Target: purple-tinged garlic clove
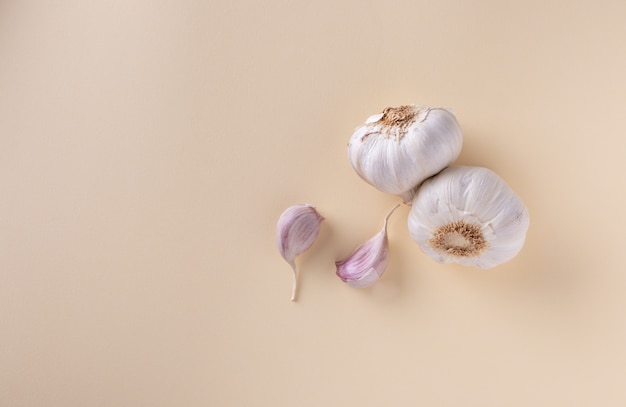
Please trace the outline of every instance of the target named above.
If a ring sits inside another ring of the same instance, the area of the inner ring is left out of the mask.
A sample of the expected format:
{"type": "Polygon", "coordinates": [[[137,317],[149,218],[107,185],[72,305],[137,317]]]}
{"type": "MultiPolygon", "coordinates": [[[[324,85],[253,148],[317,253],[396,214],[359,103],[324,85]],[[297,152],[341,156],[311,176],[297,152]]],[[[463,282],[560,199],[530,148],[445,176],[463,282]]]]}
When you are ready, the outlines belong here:
{"type": "Polygon", "coordinates": [[[388,263],[389,253],[387,230],[387,224],[388,220],[391,215],[399,205],[396,205],[387,215],[384,220],[384,224],[382,230],[363,244],[356,248],[354,252],[347,258],[336,262],[336,273],[339,278],[351,287],[360,288],[364,288],[370,286],[380,278],[384,272],[388,263]]]}
{"type": "Polygon", "coordinates": [[[294,277],[291,301],[295,301],[297,292],[297,285],[298,275],[295,260],[297,256],[310,248],[315,241],[320,231],[321,224],[324,219],[317,211],[314,206],[307,204],[297,204],[289,207],[282,213],[277,223],[276,238],[276,243],[281,255],[289,264],[292,268],[294,277]]]}

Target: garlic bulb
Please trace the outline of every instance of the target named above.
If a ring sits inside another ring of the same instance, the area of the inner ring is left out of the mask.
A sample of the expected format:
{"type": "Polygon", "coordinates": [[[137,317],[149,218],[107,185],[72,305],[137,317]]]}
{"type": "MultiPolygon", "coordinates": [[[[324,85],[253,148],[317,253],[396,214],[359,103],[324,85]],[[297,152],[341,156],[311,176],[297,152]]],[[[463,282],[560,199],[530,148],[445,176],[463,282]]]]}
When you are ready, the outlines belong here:
{"type": "Polygon", "coordinates": [[[316,239],[319,233],[321,224],[324,219],[312,205],[304,204],[299,204],[287,208],[281,215],[277,223],[276,238],[276,242],[281,255],[292,267],[294,277],[291,301],[295,301],[297,289],[297,272],[295,260],[298,255],[310,248],[316,239]]]}
{"type": "Polygon", "coordinates": [[[366,287],[374,283],[381,277],[385,270],[388,262],[389,253],[388,249],[387,226],[387,221],[391,215],[399,205],[399,203],[389,212],[385,218],[382,230],[377,234],[361,245],[346,259],[336,262],[336,274],[351,287],[362,288],[366,287]]]}
{"type": "Polygon", "coordinates": [[[410,234],[424,252],[436,261],[444,263],[454,262],[486,269],[508,261],[518,254],[524,243],[529,223],[528,211],[523,202],[499,176],[489,169],[478,167],[450,167],[423,183],[413,199],[408,221],[410,234]]]}
{"type": "Polygon", "coordinates": [[[427,178],[437,173],[455,161],[460,153],[462,145],[462,132],[454,114],[447,109],[415,105],[406,105],[395,108],[385,108],[382,113],[370,117],[362,126],[358,127],[351,137],[348,147],[350,163],[361,178],[383,192],[400,196],[409,203],[417,187],[427,178]]]}

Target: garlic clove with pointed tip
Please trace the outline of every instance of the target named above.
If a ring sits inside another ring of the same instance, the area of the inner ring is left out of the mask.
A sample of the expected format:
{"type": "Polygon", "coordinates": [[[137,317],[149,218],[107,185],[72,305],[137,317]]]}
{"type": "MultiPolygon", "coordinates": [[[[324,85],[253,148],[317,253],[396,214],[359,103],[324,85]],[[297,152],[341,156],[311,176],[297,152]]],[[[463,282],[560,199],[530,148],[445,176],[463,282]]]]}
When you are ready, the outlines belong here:
{"type": "Polygon", "coordinates": [[[387,231],[387,224],[388,220],[391,215],[399,205],[397,205],[386,215],[382,230],[360,246],[347,258],[336,262],[336,273],[341,279],[351,287],[360,288],[364,288],[370,286],[380,278],[384,272],[388,263],[389,253],[387,231]]]}
{"type": "Polygon", "coordinates": [[[320,231],[321,224],[324,219],[319,213],[314,206],[307,204],[297,204],[289,207],[282,213],[277,223],[276,238],[276,243],[281,255],[289,264],[292,268],[294,277],[291,301],[295,301],[297,293],[297,286],[298,274],[295,262],[296,257],[311,247],[315,241],[320,231]]]}
{"type": "Polygon", "coordinates": [[[411,201],[417,187],[427,178],[439,172],[456,160],[460,153],[463,139],[461,128],[454,114],[448,109],[416,105],[405,105],[400,107],[386,108],[382,113],[369,117],[364,124],[356,129],[351,137],[348,147],[349,158],[352,166],[361,178],[383,192],[401,196],[406,203],[411,201]]]}
{"type": "Polygon", "coordinates": [[[515,257],[523,247],[529,223],[528,210],[519,196],[494,172],[486,168],[462,166],[448,168],[423,183],[413,200],[408,220],[409,232],[424,253],[436,261],[444,263],[454,262],[465,265],[487,269],[503,263],[515,257]]]}

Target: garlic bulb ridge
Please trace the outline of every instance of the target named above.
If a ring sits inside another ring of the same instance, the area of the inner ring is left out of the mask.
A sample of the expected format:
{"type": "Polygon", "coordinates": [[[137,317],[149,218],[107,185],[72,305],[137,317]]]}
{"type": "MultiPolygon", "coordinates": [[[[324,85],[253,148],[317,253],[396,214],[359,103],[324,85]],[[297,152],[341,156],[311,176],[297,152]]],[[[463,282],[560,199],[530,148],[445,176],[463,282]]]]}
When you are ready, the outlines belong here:
{"type": "Polygon", "coordinates": [[[385,108],[382,113],[372,116],[352,134],[348,147],[349,158],[353,168],[361,178],[383,192],[401,196],[406,202],[410,202],[416,188],[427,178],[437,173],[452,163],[460,153],[462,145],[462,134],[460,126],[454,114],[447,109],[416,105],[406,105],[394,108],[385,108]]]}
{"type": "Polygon", "coordinates": [[[451,262],[483,268],[490,268],[507,261],[516,256],[523,246],[529,223],[528,211],[523,202],[505,182],[493,171],[480,167],[450,167],[424,182],[417,192],[413,200],[408,222],[410,234],[424,252],[438,262],[447,263],[451,262]]]}

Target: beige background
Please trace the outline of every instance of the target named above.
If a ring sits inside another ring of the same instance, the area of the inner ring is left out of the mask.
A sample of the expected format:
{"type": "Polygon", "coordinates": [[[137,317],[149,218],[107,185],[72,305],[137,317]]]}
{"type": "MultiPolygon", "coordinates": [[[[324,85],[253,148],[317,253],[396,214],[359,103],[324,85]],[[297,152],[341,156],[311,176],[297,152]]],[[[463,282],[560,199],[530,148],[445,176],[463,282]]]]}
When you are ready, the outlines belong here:
{"type": "Polygon", "coordinates": [[[626,267],[625,256],[626,7],[622,1],[263,1],[2,1],[0,8],[0,406],[621,406],[626,404],[626,267]],[[456,111],[466,137],[459,163],[487,166],[499,172],[527,202],[532,220],[525,249],[513,261],[488,271],[434,263],[409,239],[405,206],[390,219],[391,261],[381,281],[367,290],[350,289],[335,276],[333,263],[379,230],[384,215],[397,201],[359,180],[347,161],[346,144],[353,129],[372,113],[406,102],[450,106],[456,111]],[[315,203],[327,220],[316,245],[298,261],[302,271],[300,301],[290,303],[291,273],[274,246],[274,224],[284,208],[298,202],[315,203]]]}

